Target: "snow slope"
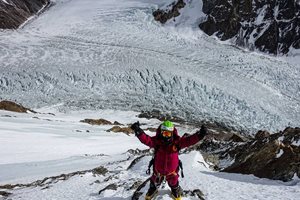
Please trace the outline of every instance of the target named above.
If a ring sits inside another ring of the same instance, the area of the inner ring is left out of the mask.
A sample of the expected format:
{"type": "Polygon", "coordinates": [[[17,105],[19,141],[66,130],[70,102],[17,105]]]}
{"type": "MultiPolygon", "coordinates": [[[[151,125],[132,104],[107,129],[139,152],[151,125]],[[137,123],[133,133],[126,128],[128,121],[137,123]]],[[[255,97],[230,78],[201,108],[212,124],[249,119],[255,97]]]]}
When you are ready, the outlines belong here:
{"type": "MultiPolygon", "coordinates": [[[[5,184],[28,183],[37,180],[42,180],[46,177],[58,176],[58,178],[48,178],[39,186],[18,187],[12,190],[0,190],[12,193],[7,199],[37,200],[58,199],[70,200],[75,199],[81,200],[106,199],[116,200],[121,199],[130,199],[134,192],[133,186],[136,181],[145,181],[148,177],[145,172],[151,157],[147,156],[140,159],[136,164],[129,168],[133,160],[140,156],[127,153],[128,149],[147,149],[147,147],[141,144],[135,136],[121,133],[109,133],[105,131],[112,126],[92,126],[78,121],[85,118],[102,118],[112,121],[117,121],[125,124],[134,122],[138,120],[144,124],[141,128],[156,127],[160,124],[158,120],[137,119],[134,112],[103,110],[97,112],[87,111],[61,113],[52,108],[37,110],[44,113],[52,112],[56,115],[42,114],[18,114],[4,111],[0,111],[1,128],[0,151],[1,162],[0,167],[0,187],[5,184]],[[109,170],[105,175],[97,175],[90,171],[65,178],[69,173],[81,170],[88,170],[99,166],[103,166],[109,170]],[[118,186],[116,190],[110,189],[103,191],[99,196],[98,192],[113,183],[118,186]],[[59,177],[63,173],[67,175],[59,177]]],[[[211,200],[227,199],[234,200],[250,199],[267,200],[278,200],[282,199],[293,200],[298,198],[300,191],[300,181],[296,179],[286,183],[258,178],[251,175],[229,174],[212,171],[204,160],[200,152],[192,152],[179,155],[183,163],[185,178],[180,178],[180,183],[184,190],[192,191],[199,188],[204,194],[204,199],[211,200]]],[[[168,185],[164,189],[160,189],[158,199],[170,199],[168,185]]],[[[177,125],[180,134],[187,132],[194,133],[194,129],[190,127],[177,125]]],[[[199,198],[187,195],[182,200],[194,200],[199,198]]],[[[148,184],[140,191],[144,192],[148,189],[148,184]]],[[[1,200],[6,198],[0,196],[1,200]]],[[[143,199],[143,194],[139,199],[143,199]]],[[[146,132],[151,135],[154,133],[146,132]]]]}
{"type": "MultiPolygon", "coordinates": [[[[255,53],[245,52],[232,46],[220,44],[213,38],[208,37],[195,27],[183,26],[162,26],[153,20],[151,13],[159,5],[164,5],[166,1],[150,0],[103,0],[99,1],[89,0],[55,0],[56,5],[37,19],[18,31],[0,31],[0,98],[14,100],[32,108],[63,103],[63,107],[70,109],[95,109],[108,108],[128,110],[150,110],[154,108],[174,113],[189,120],[217,120],[253,133],[258,129],[279,130],[287,126],[299,126],[300,112],[300,68],[298,63],[290,64],[284,60],[255,53]]],[[[195,17],[185,22],[189,24],[199,19],[195,17]]],[[[192,0],[191,3],[200,1],[192,0]]]]}
{"type": "MultiPolygon", "coordinates": [[[[282,199],[293,200],[297,199],[300,191],[299,185],[288,186],[282,183],[268,180],[260,180],[252,176],[240,175],[231,175],[213,172],[209,170],[197,161],[203,161],[202,157],[199,153],[193,152],[190,154],[181,156],[184,163],[192,164],[185,167],[186,177],[182,179],[181,184],[184,190],[192,190],[200,188],[204,193],[206,199],[214,200],[225,199],[239,200],[244,199],[256,199],[277,200],[282,199]]],[[[77,176],[72,178],[68,181],[55,184],[51,184],[51,188],[42,190],[39,187],[30,189],[20,189],[12,199],[55,199],[80,199],[84,200],[89,199],[109,199],[113,200],[122,199],[131,199],[132,194],[131,190],[126,190],[132,185],[132,179],[146,179],[145,172],[147,164],[150,158],[148,157],[143,159],[131,170],[125,170],[129,163],[122,163],[121,166],[113,165],[109,166],[111,176],[115,175],[115,179],[105,182],[105,176],[98,176],[94,177],[91,172],[81,177],[77,176]],[[99,195],[96,193],[108,185],[116,182],[123,186],[119,186],[118,190],[107,190],[99,195]],[[118,176],[113,172],[117,170],[118,176]]],[[[157,199],[166,200],[171,200],[168,194],[169,189],[167,185],[166,188],[160,190],[157,199]]],[[[187,196],[182,200],[195,200],[199,198],[187,196]]],[[[146,185],[143,191],[148,189],[148,185],[146,185]]],[[[143,200],[143,196],[139,199],[143,200]]]]}
{"type": "MultiPolygon", "coordinates": [[[[108,120],[115,120],[124,124],[139,120],[134,116],[138,113],[132,112],[118,112],[110,110],[104,110],[99,112],[89,111],[62,113],[58,113],[54,116],[49,114],[23,114],[13,113],[6,111],[0,111],[0,135],[0,155],[1,159],[0,164],[0,183],[29,181],[48,176],[54,175],[59,172],[69,172],[73,170],[87,169],[98,166],[103,160],[107,162],[112,159],[111,156],[117,156],[113,159],[121,159],[118,155],[125,152],[130,149],[142,148],[144,146],[136,142],[136,138],[127,136],[126,134],[105,132],[113,126],[93,126],[78,121],[88,118],[96,119],[100,116],[108,120]],[[120,147],[120,140],[122,144],[120,147]]],[[[151,126],[151,124],[158,124],[159,120],[145,120],[151,126]]],[[[46,111],[43,113],[48,113],[49,109],[45,108],[38,111],[46,111]]],[[[139,119],[142,123],[144,120],[139,119]]]]}

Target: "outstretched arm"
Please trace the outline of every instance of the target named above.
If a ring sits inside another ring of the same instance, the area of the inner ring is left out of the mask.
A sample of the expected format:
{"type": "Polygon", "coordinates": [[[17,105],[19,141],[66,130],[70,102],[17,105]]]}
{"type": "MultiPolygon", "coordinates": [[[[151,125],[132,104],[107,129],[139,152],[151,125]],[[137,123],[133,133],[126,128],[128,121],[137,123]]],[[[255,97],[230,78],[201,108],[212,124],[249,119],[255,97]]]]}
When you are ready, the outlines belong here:
{"type": "Polygon", "coordinates": [[[152,137],[151,137],[144,132],[140,127],[140,126],[139,122],[135,122],[135,123],[131,125],[131,129],[134,130],[135,134],[142,143],[150,147],[151,148],[152,148],[156,145],[154,143],[155,137],[156,136],[152,137]]]}
{"type": "Polygon", "coordinates": [[[202,125],[200,130],[198,131],[194,134],[186,137],[182,137],[179,142],[179,145],[181,149],[184,148],[191,146],[195,144],[204,138],[204,137],[207,133],[207,128],[203,125],[202,125]]]}

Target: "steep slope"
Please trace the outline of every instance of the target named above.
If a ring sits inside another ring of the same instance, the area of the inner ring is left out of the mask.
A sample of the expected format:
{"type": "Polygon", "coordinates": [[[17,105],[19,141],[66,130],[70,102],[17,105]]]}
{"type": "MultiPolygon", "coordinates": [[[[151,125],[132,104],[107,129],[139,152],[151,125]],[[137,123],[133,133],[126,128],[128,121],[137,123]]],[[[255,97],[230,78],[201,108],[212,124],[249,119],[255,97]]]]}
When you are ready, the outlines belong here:
{"type": "Polygon", "coordinates": [[[211,36],[213,35],[219,38],[223,41],[228,40],[235,45],[252,50],[256,50],[276,55],[293,54],[296,49],[299,54],[300,48],[300,4],[298,0],[278,1],[245,0],[241,1],[229,0],[223,0],[219,1],[213,0],[173,0],[153,12],[154,18],[162,23],[172,23],[179,26],[188,25],[197,26],[207,34],[211,36]]]}
{"type": "Polygon", "coordinates": [[[251,49],[257,49],[261,51],[276,54],[286,54],[292,49],[300,49],[300,2],[297,0],[291,0],[283,1],[279,0],[275,1],[250,0],[238,1],[230,0],[226,1],[210,1],[204,0],[203,12],[207,14],[207,19],[199,25],[200,28],[210,35],[214,34],[222,40],[233,39],[235,44],[251,49]]]}
{"type": "MultiPolygon", "coordinates": [[[[90,111],[82,111],[62,113],[58,112],[55,107],[39,109],[37,113],[14,113],[6,111],[0,111],[0,126],[1,130],[0,151],[1,160],[0,165],[0,199],[9,200],[20,199],[25,200],[54,199],[77,200],[110,199],[132,199],[134,193],[142,200],[148,187],[147,181],[144,187],[137,188],[149,177],[146,173],[151,156],[151,151],[132,134],[128,135],[121,133],[106,132],[113,125],[90,125],[79,121],[85,118],[103,118],[108,120],[121,122],[125,126],[138,120],[142,123],[142,129],[156,128],[161,122],[154,119],[138,119],[135,112],[128,112],[112,110],[90,111]]],[[[284,182],[258,178],[251,175],[232,174],[210,170],[211,163],[204,161],[201,151],[183,151],[179,158],[183,161],[184,178],[180,178],[180,183],[185,192],[184,200],[207,199],[211,200],[228,199],[236,200],[253,198],[270,200],[289,199],[297,199],[300,191],[300,180],[295,176],[292,181],[284,182]]],[[[196,127],[180,124],[176,124],[181,136],[184,132],[195,133],[196,127]]],[[[159,199],[169,199],[169,189],[167,185],[159,191],[159,199]]],[[[150,135],[154,135],[154,132],[146,131],[150,135]]]]}

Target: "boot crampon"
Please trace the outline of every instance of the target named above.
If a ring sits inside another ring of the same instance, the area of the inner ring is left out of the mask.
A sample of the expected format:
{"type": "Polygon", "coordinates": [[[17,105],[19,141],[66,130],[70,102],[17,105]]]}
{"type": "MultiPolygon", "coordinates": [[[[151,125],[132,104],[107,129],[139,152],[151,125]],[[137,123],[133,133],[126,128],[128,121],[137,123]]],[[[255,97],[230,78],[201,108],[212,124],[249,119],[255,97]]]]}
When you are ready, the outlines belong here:
{"type": "Polygon", "coordinates": [[[181,199],[183,192],[182,188],[178,185],[177,187],[171,188],[171,195],[173,200],[181,200],[181,199]]]}
{"type": "Polygon", "coordinates": [[[153,182],[150,182],[150,186],[146,194],[145,199],[146,200],[150,200],[154,198],[156,197],[154,196],[156,196],[158,192],[157,188],[153,182]]]}

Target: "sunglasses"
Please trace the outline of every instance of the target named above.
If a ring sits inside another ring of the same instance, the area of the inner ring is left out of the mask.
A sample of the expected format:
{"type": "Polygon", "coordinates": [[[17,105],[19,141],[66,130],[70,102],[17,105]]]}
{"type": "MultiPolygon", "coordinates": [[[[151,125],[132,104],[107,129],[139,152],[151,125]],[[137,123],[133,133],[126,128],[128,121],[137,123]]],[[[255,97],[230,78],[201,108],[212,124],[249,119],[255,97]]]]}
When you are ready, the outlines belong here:
{"type": "Polygon", "coordinates": [[[162,131],[161,133],[163,137],[171,137],[172,136],[172,132],[170,131],[162,131]]]}

